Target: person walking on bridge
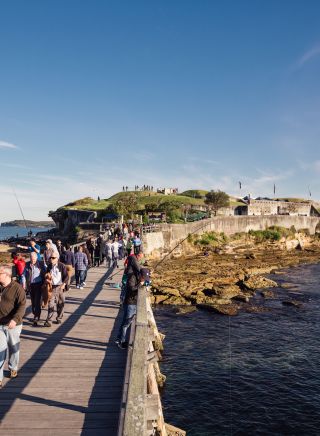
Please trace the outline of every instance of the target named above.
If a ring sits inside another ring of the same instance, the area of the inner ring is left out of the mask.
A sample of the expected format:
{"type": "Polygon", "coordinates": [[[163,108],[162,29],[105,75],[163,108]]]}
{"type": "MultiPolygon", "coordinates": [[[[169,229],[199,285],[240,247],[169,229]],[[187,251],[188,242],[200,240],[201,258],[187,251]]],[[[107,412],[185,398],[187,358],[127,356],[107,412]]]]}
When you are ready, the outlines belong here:
{"type": "Polygon", "coordinates": [[[32,312],[34,317],[33,322],[33,326],[36,327],[40,319],[41,313],[41,304],[42,286],[44,282],[44,278],[46,271],[46,267],[43,261],[39,261],[36,253],[32,252],[30,255],[30,261],[26,263],[25,274],[27,289],[30,293],[31,303],[32,312]]]}
{"type": "Polygon", "coordinates": [[[76,284],[76,288],[79,289],[83,289],[85,278],[86,271],[88,266],[88,260],[86,255],[83,251],[83,247],[81,245],[78,250],[75,254],[74,256],[75,260],[75,268],[76,284]]]}
{"type": "Polygon", "coordinates": [[[58,253],[55,252],[51,257],[47,270],[47,272],[51,274],[52,282],[52,294],[48,303],[48,315],[46,320],[44,324],[45,327],[51,327],[51,322],[54,314],[55,308],[57,313],[56,322],[58,324],[60,324],[64,313],[65,297],[64,291],[69,279],[66,267],[62,262],[59,262],[58,253]]]}
{"type": "Polygon", "coordinates": [[[107,265],[107,266],[109,270],[112,264],[112,244],[111,240],[108,240],[105,246],[105,253],[107,265]]]}
{"type": "Polygon", "coordinates": [[[68,275],[68,281],[66,287],[66,291],[68,291],[70,287],[72,276],[73,278],[74,272],[74,255],[72,251],[71,252],[71,247],[69,243],[66,243],[66,248],[63,252],[60,259],[61,261],[66,267],[68,275]]]}
{"type": "Polygon", "coordinates": [[[123,306],[123,319],[115,342],[119,348],[123,349],[127,348],[128,343],[126,341],[126,337],[127,331],[133,320],[136,314],[137,299],[139,286],[144,283],[145,279],[140,276],[140,271],[142,270],[142,266],[139,263],[136,256],[133,255],[128,258],[128,263],[124,273],[127,278],[125,288],[125,292],[123,306]]]}
{"type": "Polygon", "coordinates": [[[2,289],[1,293],[0,308],[0,388],[2,387],[3,373],[4,366],[7,354],[8,354],[8,366],[11,378],[17,377],[18,371],[20,343],[20,336],[22,328],[22,321],[25,313],[26,301],[26,295],[24,290],[20,284],[12,280],[12,266],[6,264],[4,265],[0,265],[0,284],[2,289]]]}
{"type": "Polygon", "coordinates": [[[117,239],[114,239],[114,240],[111,245],[112,247],[112,257],[113,265],[112,263],[113,268],[120,267],[118,266],[119,252],[119,244],[117,239]]]}

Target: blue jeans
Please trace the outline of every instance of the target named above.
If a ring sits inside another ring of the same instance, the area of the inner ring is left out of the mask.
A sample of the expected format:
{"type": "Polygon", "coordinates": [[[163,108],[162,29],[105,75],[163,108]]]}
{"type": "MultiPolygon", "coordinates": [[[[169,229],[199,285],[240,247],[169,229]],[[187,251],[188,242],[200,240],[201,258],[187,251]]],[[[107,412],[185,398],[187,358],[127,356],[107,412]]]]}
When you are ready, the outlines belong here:
{"type": "Polygon", "coordinates": [[[127,331],[133,320],[135,315],[136,315],[136,305],[130,305],[124,304],[123,308],[124,314],[123,313],[123,318],[118,334],[117,338],[121,343],[125,342],[126,336],[127,331]]]}
{"type": "Polygon", "coordinates": [[[8,354],[8,366],[9,370],[18,370],[19,357],[20,345],[20,336],[22,328],[22,325],[19,325],[12,329],[8,329],[7,325],[0,325],[0,380],[4,379],[3,378],[3,370],[6,359],[8,354]]]}
{"type": "Polygon", "coordinates": [[[84,281],[86,270],[77,270],[75,271],[76,281],[76,286],[81,286],[84,281]]]}

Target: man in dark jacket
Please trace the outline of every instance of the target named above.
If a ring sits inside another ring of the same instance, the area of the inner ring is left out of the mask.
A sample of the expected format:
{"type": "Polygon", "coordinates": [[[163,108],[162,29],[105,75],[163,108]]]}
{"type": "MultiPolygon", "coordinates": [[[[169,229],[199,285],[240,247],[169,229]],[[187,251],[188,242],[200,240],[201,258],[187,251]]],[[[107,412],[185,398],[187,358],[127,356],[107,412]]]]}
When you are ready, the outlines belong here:
{"type": "Polygon", "coordinates": [[[32,312],[34,316],[33,322],[33,326],[36,327],[40,319],[41,313],[41,304],[42,286],[44,282],[44,278],[46,271],[46,267],[43,261],[39,261],[35,252],[30,253],[30,260],[31,261],[27,262],[24,274],[25,274],[27,291],[30,292],[32,312]]]}
{"type": "Polygon", "coordinates": [[[123,307],[124,315],[123,313],[123,318],[117,337],[116,343],[118,347],[122,349],[127,348],[126,335],[127,331],[133,320],[136,313],[138,290],[139,286],[144,283],[144,278],[140,276],[140,272],[142,268],[138,261],[136,256],[133,255],[128,258],[128,263],[124,274],[126,275],[127,279],[126,283],[124,300],[123,307]]]}
{"type": "Polygon", "coordinates": [[[58,253],[54,253],[51,257],[47,270],[47,272],[51,274],[52,280],[52,294],[50,299],[48,303],[48,314],[47,319],[44,324],[45,327],[51,327],[51,321],[56,307],[57,316],[56,319],[56,323],[60,324],[64,313],[65,297],[64,291],[69,279],[66,267],[63,263],[58,261],[58,253]]]}
{"type": "Polygon", "coordinates": [[[60,260],[66,267],[68,275],[68,282],[66,286],[66,291],[68,291],[70,287],[71,280],[74,275],[74,267],[75,265],[74,254],[71,250],[71,246],[67,242],[66,247],[66,248],[61,255],[60,260]]]}
{"type": "Polygon", "coordinates": [[[2,290],[0,304],[0,387],[2,387],[3,373],[4,364],[6,359],[6,355],[8,354],[8,367],[10,371],[11,378],[15,378],[17,375],[19,360],[20,336],[22,328],[22,320],[25,313],[26,299],[25,291],[20,284],[15,281],[12,281],[12,265],[0,265],[0,283],[2,290]]]}

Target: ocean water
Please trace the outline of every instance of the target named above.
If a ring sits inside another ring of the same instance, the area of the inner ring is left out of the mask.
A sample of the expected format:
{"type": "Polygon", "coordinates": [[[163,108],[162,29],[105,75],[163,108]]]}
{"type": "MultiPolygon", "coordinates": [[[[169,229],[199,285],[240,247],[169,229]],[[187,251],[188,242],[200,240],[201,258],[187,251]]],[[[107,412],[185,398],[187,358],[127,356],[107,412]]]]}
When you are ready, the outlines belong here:
{"type": "Polygon", "coordinates": [[[265,301],[271,311],[263,313],[241,313],[237,316],[232,317],[201,311],[185,315],[176,315],[173,308],[163,307],[156,309],[155,314],[159,330],[166,334],[165,347],[161,369],[168,379],[162,394],[165,420],[187,431],[187,436],[240,435],[304,435],[313,436],[320,435],[320,265],[309,265],[287,269],[285,275],[270,276],[277,281],[290,283],[290,289],[276,289],[280,298],[265,301]],[[290,297],[303,303],[300,308],[282,305],[282,300],[288,300],[288,291],[290,297]]]}
{"type": "Polygon", "coordinates": [[[32,229],[33,234],[44,231],[49,230],[49,228],[42,228],[32,227],[27,229],[22,227],[12,226],[14,227],[1,227],[0,225],[0,240],[3,240],[14,236],[15,237],[18,233],[19,237],[22,237],[27,236],[28,231],[32,229]]]}

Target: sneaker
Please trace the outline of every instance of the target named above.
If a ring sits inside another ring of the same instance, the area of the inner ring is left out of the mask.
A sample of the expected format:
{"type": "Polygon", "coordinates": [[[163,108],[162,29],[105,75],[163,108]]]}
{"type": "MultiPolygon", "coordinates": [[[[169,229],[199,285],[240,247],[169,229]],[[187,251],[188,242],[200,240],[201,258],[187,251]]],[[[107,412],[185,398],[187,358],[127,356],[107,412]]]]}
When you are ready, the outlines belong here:
{"type": "Polygon", "coordinates": [[[11,370],[10,373],[10,378],[16,378],[18,376],[18,372],[15,370],[11,370]]]}
{"type": "Polygon", "coordinates": [[[51,322],[47,321],[45,321],[44,326],[45,327],[51,327],[51,322]]]}
{"type": "Polygon", "coordinates": [[[38,325],[38,324],[37,320],[34,320],[32,325],[33,327],[37,327],[38,325]]]}
{"type": "Polygon", "coordinates": [[[86,282],[84,282],[83,281],[82,286],[86,286],[86,282]]]}
{"type": "Polygon", "coordinates": [[[80,289],[80,286],[78,285],[77,284],[76,289],[80,289]]]}
{"type": "Polygon", "coordinates": [[[120,340],[118,344],[117,344],[120,349],[127,349],[128,347],[128,342],[120,342],[120,340]]]}
{"type": "Polygon", "coordinates": [[[80,286],[79,289],[84,289],[83,286],[80,286]]]}
{"type": "Polygon", "coordinates": [[[60,319],[56,319],[55,323],[57,324],[61,324],[61,320],[60,319]]]}

